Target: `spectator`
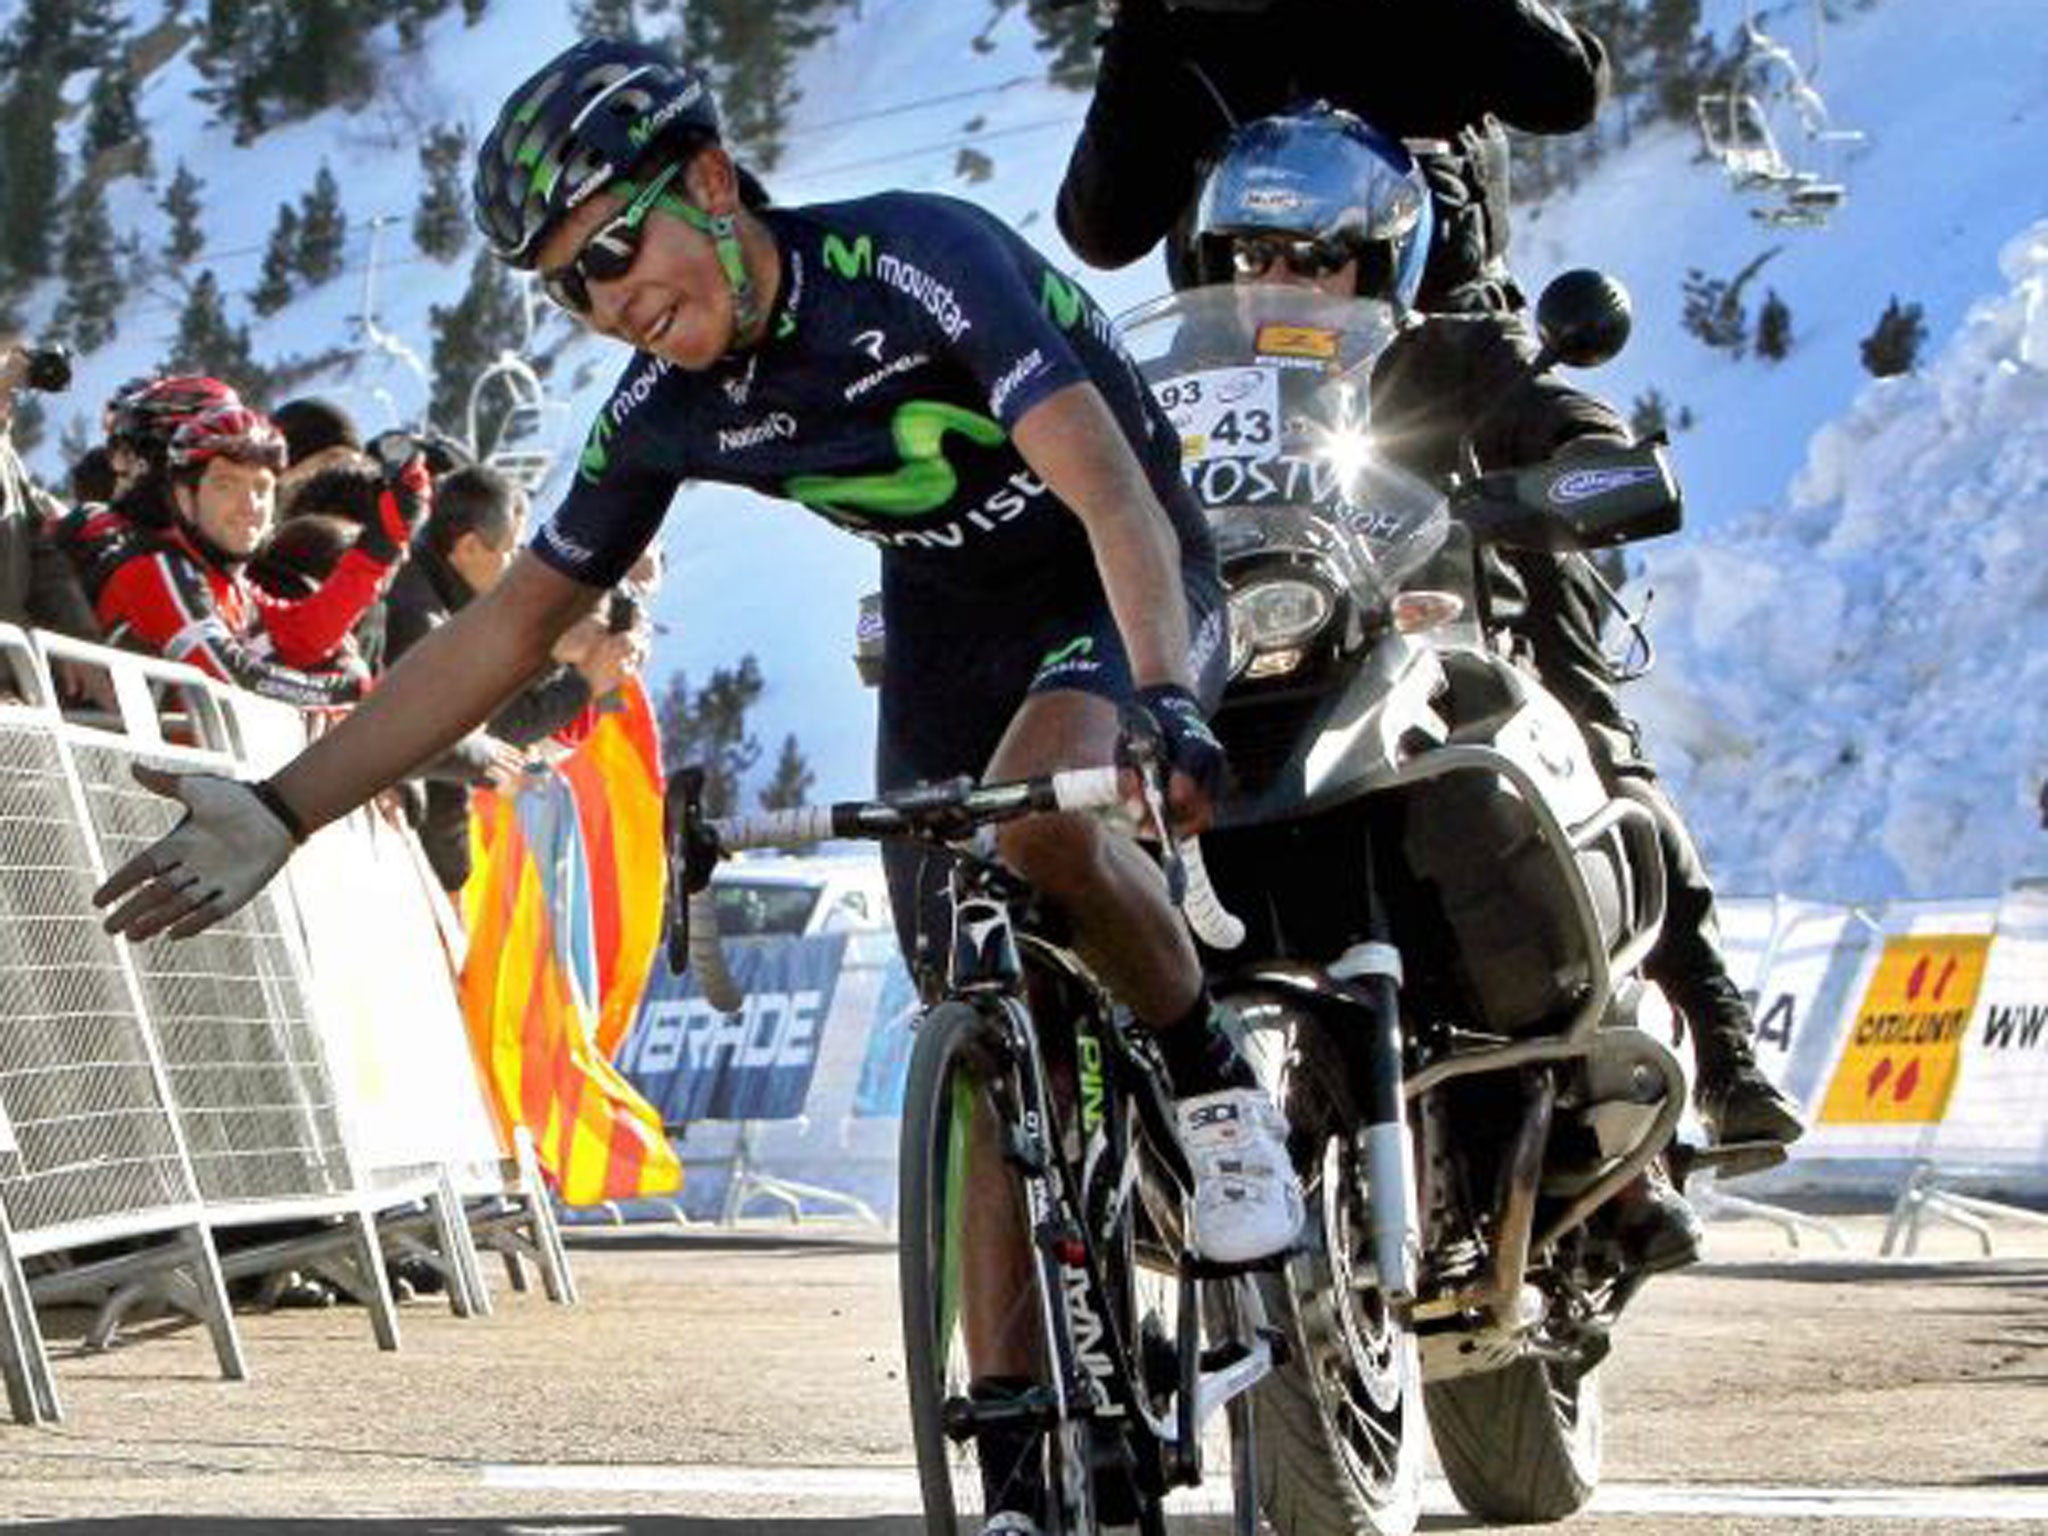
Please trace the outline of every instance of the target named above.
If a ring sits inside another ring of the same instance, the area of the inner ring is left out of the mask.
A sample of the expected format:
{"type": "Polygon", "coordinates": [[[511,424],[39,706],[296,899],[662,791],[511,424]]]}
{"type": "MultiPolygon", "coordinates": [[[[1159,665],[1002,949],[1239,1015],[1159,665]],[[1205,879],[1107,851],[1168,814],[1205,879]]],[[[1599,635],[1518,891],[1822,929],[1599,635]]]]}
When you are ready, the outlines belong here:
{"type": "MultiPolygon", "coordinates": [[[[521,748],[539,742],[578,717],[595,696],[616,687],[633,652],[628,637],[605,635],[601,627],[577,635],[568,652],[493,717],[486,729],[472,735],[426,769],[424,808],[418,811],[417,829],[429,861],[445,889],[458,892],[469,874],[468,801],[472,787],[509,785],[523,763],[521,748]]],[[[499,472],[484,466],[469,466],[443,478],[437,485],[434,506],[415,543],[411,560],[393,584],[388,602],[388,654],[393,663],[434,629],[498,582],[516,549],[525,513],[525,496],[499,472]]]]}
{"type": "Polygon", "coordinates": [[[294,602],[271,597],[250,580],[245,566],[271,525],[277,473],[285,466],[284,440],[264,416],[238,404],[205,411],[180,427],[172,441],[166,470],[149,478],[169,507],[168,527],[141,538],[108,578],[99,597],[99,615],[114,638],[184,661],[257,693],[309,706],[350,702],[362,693],[366,679],[361,669],[318,674],[308,670],[331,657],[402,556],[411,525],[432,495],[422,465],[416,458],[382,491],[379,522],[364,531],[313,595],[294,602]]]}
{"type": "Polygon", "coordinates": [[[303,486],[326,470],[343,465],[368,465],[363,440],[353,419],[343,408],[327,400],[307,397],[284,402],[272,414],[272,420],[286,440],[287,468],[279,477],[278,503],[279,517],[290,517],[303,486]]]}
{"type": "Polygon", "coordinates": [[[69,482],[72,505],[104,504],[113,501],[119,487],[119,481],[108,448],[100,444],[88,450],[71,468],[69,482]]]}
{"type": "MultiPolygon", "coordinates": [[[[42,628],[83,639],[98,640],[100,630],[74,572],[53,537],[54,515],[62,510],[34,485],[11,443],[11,429],[16,397],[28,376],[28,354],[10,343],[0,353],[0,623],[42,628]]],[[[66,662],[53,667],[59,692],[67,698],[92,697],[104,705],[112,702],[102,674],[66,662]]],[[[0,687],[9,681],[0,673],[0,687]]]]}
{"type": "MultiPolygon", "coordinates": [[[[289,534],[293,524],[308,518],[324,523],[339,519],[363,530],[376,521],[384,475],[367,454],[353,454],[332,460],[301,481],[288,509],[279,509],[284,521],[273,538],[290,541],[314,536],[289,534]]],[[[387,611],[382,597],[366,609],[353,630],[354,645],[374,672],[383,669],[387,652],[387,611]]],[[[430,476],[437,475],[430,455],[426,462],[430,476]]]]}

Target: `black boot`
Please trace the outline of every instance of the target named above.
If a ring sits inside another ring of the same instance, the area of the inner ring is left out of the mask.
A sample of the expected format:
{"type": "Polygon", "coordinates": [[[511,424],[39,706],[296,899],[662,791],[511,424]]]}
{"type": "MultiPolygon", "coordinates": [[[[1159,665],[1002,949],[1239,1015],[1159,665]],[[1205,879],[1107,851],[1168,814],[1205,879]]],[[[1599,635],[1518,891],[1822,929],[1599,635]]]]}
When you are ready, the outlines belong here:
{"type": "Polygon", "coordinates": [[[1696,1108],[1718,1145],[1754,1142],[1788,1145],[1803,1136],[1806,1126],[1796,1105],[1768,1079],[1757,1062],[1751,1042],[1751,1015],[1746,1003],[1725,975],[1686,990],[1696,995],[1674,1000],[1694,1032],[1698,1077],[1694,1095],[1696,1108]]]}
{"type": "Polygon", "coordinates": [[[1645,1276],[1688,1266],[1700,1260],[1704,1231],[1696,1214],[1663,1174],[1660,1161],[1652,1163],[1644,1175],[1614,1198],[1614,1232],[1630,1269],[1645,1276]]]}

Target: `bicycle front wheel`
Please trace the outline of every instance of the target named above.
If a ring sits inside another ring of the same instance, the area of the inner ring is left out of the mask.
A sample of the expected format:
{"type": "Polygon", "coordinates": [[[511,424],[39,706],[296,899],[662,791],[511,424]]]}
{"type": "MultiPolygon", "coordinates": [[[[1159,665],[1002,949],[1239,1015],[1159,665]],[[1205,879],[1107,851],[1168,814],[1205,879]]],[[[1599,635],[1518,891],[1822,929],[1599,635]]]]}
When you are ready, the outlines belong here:
{"type": "Polygon", "coordinates": [[[928,1536],[961,1536],[969,1514],[1008,1508],[1030,1513],[1051,1536],[1092,1536],[1081,1427],[1055,1413],[1049,1341],[1065,1314],[1047,1288],[1045,1264],[1033,1245],[1023,1178],[1012,1143],[1020,1117],[1020,1086],[999,1018],[965,1003],[946,1001],[920,1020],[906,1083],[899,1163],[899,1280],[909,1404],[928,1536]]]}

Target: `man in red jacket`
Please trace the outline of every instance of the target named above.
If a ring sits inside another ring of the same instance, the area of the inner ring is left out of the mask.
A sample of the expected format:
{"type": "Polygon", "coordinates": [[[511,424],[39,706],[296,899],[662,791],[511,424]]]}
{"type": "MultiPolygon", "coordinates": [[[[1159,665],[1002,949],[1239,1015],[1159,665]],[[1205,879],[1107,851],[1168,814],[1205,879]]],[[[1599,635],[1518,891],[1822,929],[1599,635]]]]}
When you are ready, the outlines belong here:
{"type": "Polygon", "coordinates": [[[287,456],[283,437],[262,414],[235,403],[204,411],[181,426],[170,443],[163,489],[172,513],[167,528],[147,539],[108,577],[98,597],[98,615],[112,640],[187,663],[261,695],[307,706],[349,703],[361,696],[368,679],[361,670],[313,671],[328,661],[399,562],[431,492],[424,463],[416,454],[391,475],[378,500],[378,515],[320,588],[301,600],[283,600],[265,593],[246,576],[245,565],[270,530],[277,479],[287,456]]]}

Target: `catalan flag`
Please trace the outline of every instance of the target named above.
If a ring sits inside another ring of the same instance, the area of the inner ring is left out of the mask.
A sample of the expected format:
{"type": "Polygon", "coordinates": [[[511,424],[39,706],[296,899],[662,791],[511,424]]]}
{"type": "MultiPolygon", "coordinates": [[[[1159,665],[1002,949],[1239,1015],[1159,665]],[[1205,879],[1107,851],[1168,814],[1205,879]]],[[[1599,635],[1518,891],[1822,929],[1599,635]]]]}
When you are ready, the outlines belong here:
{"type": "Polygon", "coordinates": [[[523,1124],[532,1135],[540,1162],[571,1206],[672,1193],[681,1188],[682,1170],[656,1115],[598,1049],[600,960],[589,864],[576,797],[566,776],[532,774],[515,795],[479,794],[476,801],[475,865],[463,895],[470,943],[460,985],[464,1016],[503,1131],[523,1124]]]}
{"type": "Polygon", "coordinates": [[[590,910],[596,957],[599,1012],[595,1040],[606,1059],[613,1057],[635,1018],[659,941],[664,889],[662,779],[658,730],[649,698],[638,680],[630,680],[597,704],[595,725],[576,752],[558,766],[574,794],[587,861],[590,910]]]}

